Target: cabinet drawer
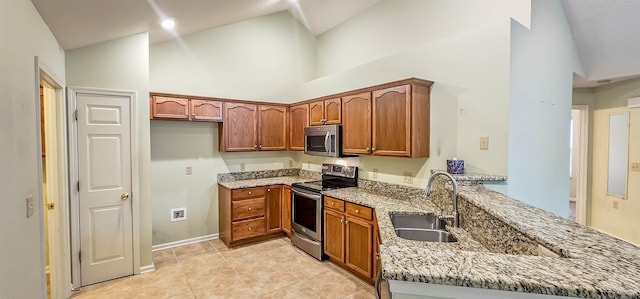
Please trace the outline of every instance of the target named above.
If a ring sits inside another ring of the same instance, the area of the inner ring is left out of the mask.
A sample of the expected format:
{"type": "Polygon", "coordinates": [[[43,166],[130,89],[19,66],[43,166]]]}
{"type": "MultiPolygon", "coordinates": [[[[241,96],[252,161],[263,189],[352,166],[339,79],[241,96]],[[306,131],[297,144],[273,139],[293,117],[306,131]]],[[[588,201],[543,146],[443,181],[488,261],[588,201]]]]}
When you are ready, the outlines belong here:
{"type": "Polygon", "coordinates": [[[370,208],[351,203],[346,203],[346,213],[349,215],[355,216],[361,218],[365,220],[372,220],[373,210],[370,208]]]}
{"type": "Polygon", "coordinates": [[[244,239],[256,236],[264,235],[265,231],[265,217],[259,217],[261,218],[246,220],[232,223],[232,236],[233,241],[244,239]]]}
{"type": "Polygon", "coordinates": [[[232,199],[241,199],[246,198],[261,197],[265,195],[265,187],[253,187],[255,188],[236,189],[232,190],[232,199]]]}
{"type": "Polygon", "coordinates": [[[231,202],[232,221],[256,217],[259,216],[264,216],[265,210],[265,205],[264,198],[252,198],[254,199],[236,200],[231,202]]]}
{"type": "Polygon", "coordinates": [[[345,202],[341,200],[325,196],[324,199],[324,204],[326,208],[328,208],[339,211],[343,212],[345,209],[345,202]]]}

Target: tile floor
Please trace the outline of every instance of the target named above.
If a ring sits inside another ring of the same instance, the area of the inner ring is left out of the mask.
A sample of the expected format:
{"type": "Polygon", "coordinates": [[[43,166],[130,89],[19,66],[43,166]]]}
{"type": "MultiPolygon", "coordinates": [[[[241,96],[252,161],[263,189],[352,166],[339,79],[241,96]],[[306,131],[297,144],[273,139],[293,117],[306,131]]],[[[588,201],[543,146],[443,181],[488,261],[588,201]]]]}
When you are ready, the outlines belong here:
{"type": "Polygon", "coordinates": [[[155,272],[127,277],[85,287],[74,293],[72,298],[251,298],[375,298],[373,287],[330,262],[319,262],[293,246],[287,238],[280,238],[233,249],[228,248],[219,240],[212,240],[154,252],[153,259],[156,268],[155,272]]]}

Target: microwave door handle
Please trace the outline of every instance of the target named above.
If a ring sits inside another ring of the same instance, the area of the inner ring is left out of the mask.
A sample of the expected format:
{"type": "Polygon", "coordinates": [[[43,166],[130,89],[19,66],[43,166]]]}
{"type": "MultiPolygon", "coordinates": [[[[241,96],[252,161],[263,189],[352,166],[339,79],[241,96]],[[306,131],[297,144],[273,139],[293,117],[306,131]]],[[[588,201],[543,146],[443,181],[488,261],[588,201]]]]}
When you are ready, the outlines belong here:
{"type": "Polygon", "coordinates": [[[325,144],[324,142],[325,147],[325,151],[329,154],[331,153],[331,147],[329,143],[330,137],[330,132],[327,132],[325,136],[325,144]]]}

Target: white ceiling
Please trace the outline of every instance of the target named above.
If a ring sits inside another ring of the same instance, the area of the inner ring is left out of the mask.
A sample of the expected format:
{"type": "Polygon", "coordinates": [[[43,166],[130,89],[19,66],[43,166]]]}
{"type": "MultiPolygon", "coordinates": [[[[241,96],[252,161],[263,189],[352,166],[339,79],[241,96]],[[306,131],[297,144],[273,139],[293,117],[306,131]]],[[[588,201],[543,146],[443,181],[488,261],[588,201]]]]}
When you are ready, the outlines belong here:
{"type": "MultiPolygon", "coordinates": [[[[149,32],[152,44],[181,36],[281,11],[288,10],[316,36],[326,31],[383,0],[110,0],[32,0],[36,7],[63,48],[68,50],[142,32],[149,32]],[[161,28],[159,21],[165,17],[174,17],[177,24],[175,32],[169,32],[161,28]]],[[[607,84],[606,80],[618,81],[640,75],[640,0],[561,0],[582,62],[587,71],[586,78],[576,77],[575,86],[587,87],[607,84]]]]}
{"type": "Polygon", "coordinates": [[[34,4],[62,47],[68,50],[142,32],[149,32],[151,44],[170,39],[177,35],[181,36],[285,10],[289,11],[315,35],[322,33],[381,1],[379,0],[200,0],[31,0],[34,4]],[[177,24],[174,32],[168,32],[160,27],[160,21],[166,17],[175,18],[177,24]]]}
{"type": "Polygon", "coordinates": [[[640,73],[640,1],[636,0],[562,0],[566,18],[570,26],[577,49],[582,63],[586,69],[586,78],[577,77],[574,81],[574,87],[594,87],[637,77],[640,73]]]}

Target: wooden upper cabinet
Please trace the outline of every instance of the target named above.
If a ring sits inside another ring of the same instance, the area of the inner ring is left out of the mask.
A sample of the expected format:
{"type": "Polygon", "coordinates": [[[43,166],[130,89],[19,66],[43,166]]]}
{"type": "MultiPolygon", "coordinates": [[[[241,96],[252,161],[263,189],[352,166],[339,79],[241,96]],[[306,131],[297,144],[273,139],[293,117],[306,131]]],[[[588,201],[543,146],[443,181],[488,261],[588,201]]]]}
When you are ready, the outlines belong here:
{"type": "Polygon", "coordinates": [[[335,99],[327,100],[324,101],[325,120],[325,124],[340,124],[342,121],[342,101],[340,97],[335,99]]]}
{"type": "Polygon", "coordinates": [[[371,150],[371,92],[367,92],[350,96],[342,97],[342,124],[343,130],[342,134],[343,144],[343,152],[349,154],[369,154],[371,150]]]}
{"type": "Polygon", "coordinates": [[[257,106],[253,104],[235,103],[225,103],[224,108],[224,124],[220,127],[222,132],[220,135],[221,141],[220,143],[221,151],[254,151],[258,149],[257,129],[258,121],[258,111],[257,106]]]}
{"type": "Polygon", "coordinates": [[[411,157],[411,152],[410,148],[411,144],[411,85],[403,85],[374,91],[372,96],[373,110],[372,153],[375,155],[400,156],[411,157]]]}
{"type": "Polygon", "coordinates": [[[309,122],[311,126],[319,125],[323,125],[324,123],[324,101],[320,100],[322,101],[319,101],[313,102],[309,104],[309,122]]]}
{"type": "Polygon", "coordinates": [[[154,119],[189,119],[189,99],[183,98],[162,97],[158,96],[152,97],[153,103],[152,105],[153,109],[152,114],[154,119]]]}
{"type": "Polygon", "coordinates": [[[289,128],[290,132],[289,139],[289,150],[304,150],[304,128],[309,126],[309,104],[303,104],[301,105],[295,105],[290,107],[289,116],[289,128]]]}
{"type": "Polygon", "coordinates": [[[334,99],[317,101],[309,104],[309,111],[310,125],[321,125],[336,124],[340,124],[342,120],[342,102],[341,98],[336,98],[334,99]]]}
{"type": "Polygon", "coordinates": [[[286,150],[288,137],[287,130],[287,108],[283,106],[261,106],[259,108],[259,137],[258,150],[286,150]]]}
{"type": "Polygon", "coordinates": [[[222,122],[223,119],[222,114],[222,108],[223,106],[222,102],[218,101],[191,99],[190,102],[191,120],[198,121],[209,121],[222,122]]]}

